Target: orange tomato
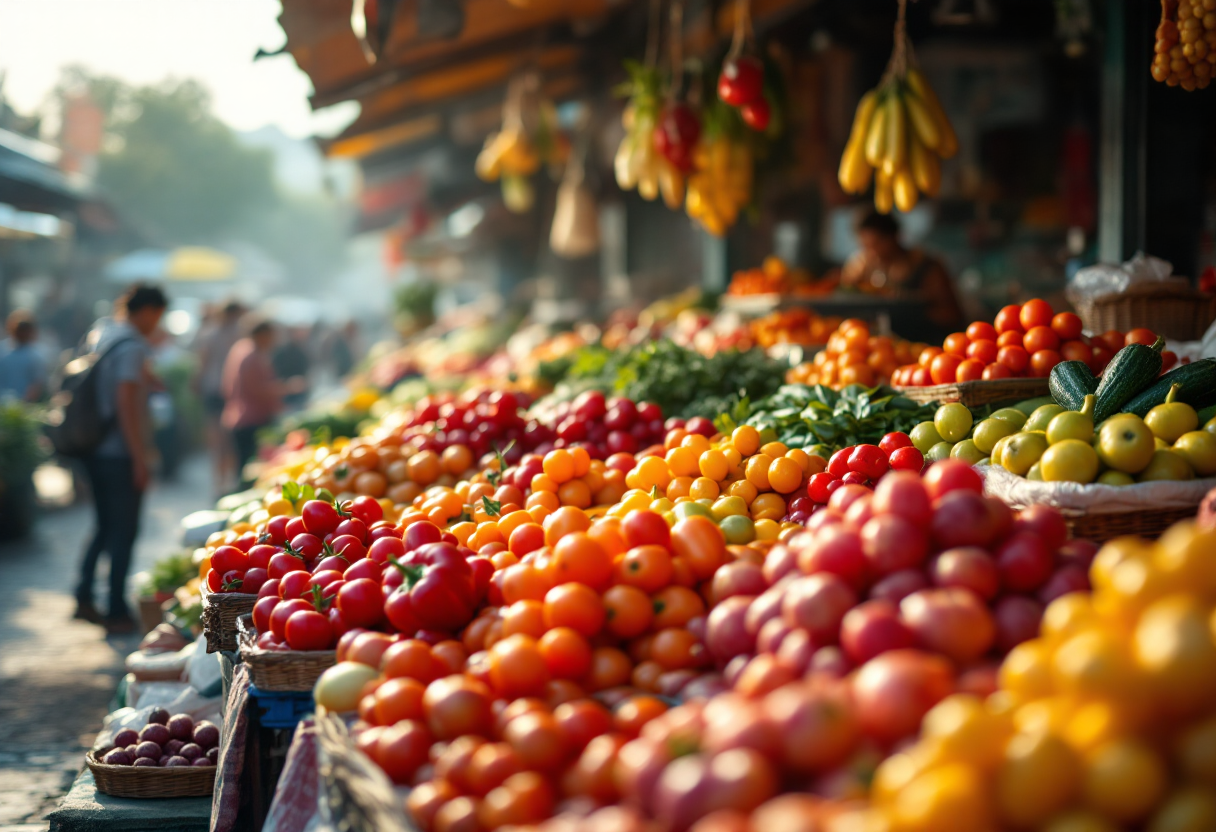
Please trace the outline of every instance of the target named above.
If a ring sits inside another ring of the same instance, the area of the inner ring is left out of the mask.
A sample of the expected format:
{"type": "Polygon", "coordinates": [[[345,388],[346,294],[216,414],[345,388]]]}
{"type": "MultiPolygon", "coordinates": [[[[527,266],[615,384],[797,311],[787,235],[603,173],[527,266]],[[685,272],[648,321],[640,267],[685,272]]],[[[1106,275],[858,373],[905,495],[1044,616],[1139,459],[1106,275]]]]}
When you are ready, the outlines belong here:
{"type": "Polygon", "coordinates": [[[530,712],[511,720],[504,728],[503,737],[517,753],[527,768],[542,771],[550,769],[560,764],[569,752],[564,735],[554,716],[550,713],[540,712],[530,712]]]}
{"type": "Polygon", "coordinates": [[[501,587],[504,603],[512,604],[523,599],[541,601],[552,585],[552,579],[531,564],[521,563],[509,567],[502,572],[501,587]]]}
{"type": "Polygon", "coordinates": [[[633,666],[628,656],[619,649],[608,647],[598,647],[593,652],[591,669],[583,680],[588,690],[597,691],[619,686],[629,683],[633,666]]]}
{"type": "Polygon", "coordinates": [[[418,680],[406,677],[388,679],[378,687],[373,695],[373,714],[377,725],[390,726],[402,720],[420,720],[424,718],[422,702],[426,686],[418,680]]]}
{"type": "Polygon", "coordinates": [[[589,528],[587,535],[600,546],[611,559],[623,553],[628,549],[618,518],[600,518],[589,528]]]}
{"type": "Polygon", "coordinates": [[[439,676],[440,668],[433,655],[430,646],[424,642],[413,638],[391,644],[382,655],[380,666],[381,671],[388,679],[401,678],[410,678],[426,684],[439,676]]]}
{"type": "Polygon", "coordinates": [[[517,633],[527,635],[533,638],[540,638],[547,630],[544,614],[544,604],[536,600],[528,599],[514,602],[504,610],[502,618],[502,631],[504,636],[509,636],[517,633]]]}
{"type": "Polygon", "coordinates": [[[767,472],[767,476],[770,486],[773,490],[782,494],[788,494],[798,489],[803,479],[803,471],[795,460],[785,457],[780,457],[772,461],[767,472]]]}
{"type": "Polygon", "coordinates": [[[654,544],[635,547],[627,551],[616,567],[619,582],[635,586],[647,592],[655,592],[668,584],[672,576],[671,556],[666,548],[654,544]]]}
{"type": "Polygon", "coordinates": [[[984,363],[976,359],[969,358],[961,362],[956,370],[955,381],[962,382],[980,380],[982,377],[984,367],[984,363]]]}
{"type": "Polygon", "coordinates": [[[1042,350],[1057,350],[1060,343],[1059,337],[1049,326],[1036,326],[1027,330],[1023,340],[1023,346],[1031,355],[1042,350]]]}
{"type": "Polygon", "coordinates": [[[576,532],[563,537],[554,548],[554,555],[552,565],[553,574],[557,583],[577,582],[596,589],[601,589],[609,584],[612,576],[612,558],[600,545],[597,541],[584,532],[576,532]]]}
{"type": "Polygon", "coordinates": [[[955,382],[958,366],[962,363],[962,359],[955,355],[944,353],[935,357],[930,364],[930,373],[934,384],[946,384],[955,382]]]}
{"type": "Polygon", "coordinates": [[[668,709],[667,703],[655,696],[643,695],[636,695],[628,698],[618,706],[613,716],[614,727],[617,732],[631,738],[637,737],[645,725],[665,713],[668,709]]]}
{"type": "Polygon", "coordinates": [[[1070,340],[1062,344],[1059,351],[1063,360],[1068,361],[1076,360],[1087,364],[1092,360],[1093,350],[1089,345],[1077,340],[1070,340]]]}
{"type": "Polygon", "coordinates": [[[1122,347],[1126,345],[1126,340],[1124,334],[1117,330],[1112,329],[1103,334],[1100,338],[1113,353],[1117,353],[1122,347]]]}
{"type": "Polygon", "coordinates": [[[582,509],[589,508],[592,503],[592,491],[586,483],[578,479],[573,479],[562,484],[558,490],[558,496],[563,505],[576,507],[582,509]]]}
{"type": "Polygon", "coordinates": [[[1041,299],[1035,298],[1023,303],[1019,315],[1019,321],[1023,330],[1028,332],[1035,327],[1050,327],[1054,314],[1051,305],[1041,299]]]}
{"type": "Polygon", "coordinates": [[[1048,377],[1052,368],[1059,364],[1061,360],[1060,354],[1054,350],[1044,349],[1035,352],[1030,359],[1030,364],[1032,375],[1036,377],[1048,377]]]}
{"type": "Polygon", "coordinates": [[[1024,328],[1020,322],[1021,307],[1017,305],[1009,305],[1002,308],[998,313],[995,319],[994,324],[995,328],[998,333],[1004,333],[1012,331],[1023,332],[1024,328]]]}
{"type": "Polygon", "coordinates": [[[557,509],[545,519],[544,527],[546,545],[555,546],[559,540],[568,534],[587,531],[590,526],[590,519],[585,512],[579,508],[571,506],[564,506],[557,509]]]}
{"type": "Polygon", "coordinates": [[[1014,374],[1020,373],[1028,367],[1030,357],[1026,350],[1020,346],[1006,346],[999,349],[997,361],[1004,366],[1014,374]]]}
{"type": "Polygon", "coordinates": [[[961,358],[966,356],[966,351],[969,343],[967,334],[961,333],[952,333],[945,338],[943,344],[943,351],[947,354],[956,356],[961,358]]]}
{"type": "Polygon", "coordinates": [[[511,532],[508,542],[508,550],[515,555],[521,557],[540,548],[545,545],[545,529],[540,525],[530,521],[518,526],[511,532]]]}
{"type": "Polygon", "coordinates": [[[548,667],[536,639],[518,632],[499,641],[490,648],[488,657],[490,681],[496,692],[503,697],[515,698],[542,694],[549,677],[548,667]]]}
{"type": "Polygon", "coordinates": [[[976,321],[970,324],[967,328],[965,334],[970,341],[983,340],[995,341],[998,335],[995,327],[985,322],[976,321]]]}
{"type": "Polygon", "coordinates": [[[932,346],[924,348],[919,354],[918,359],[918,365],[922,367],[929,367],[933,359],[942,354],[943,350],[939,347],[932,346]]]}
{"type": "Polygon", "coordinates": [[[586,638],[580,633],[569,627],[556,627],[543,634],[538,643],[539,647],[551,675],[558,678],[577,679],[583,676],[590,669],[592,650],[586,638]]]}
{"type": "Polygon", "coordinates": [[[999,334],[996,341],[998,348],[1009,346],[1022,346],[1022,341],[1024,334],[1020,329],[1003,332],[999,334]]]}
{"type": "Polygon", "coordinates": [[[704,602],[698,594],[689,588],[681,586],[669,586],[655,594],[652,599],[654,613],[653,626],[657,629],[682,626],[692,619],[705,614],[706,610],[704,602]]]}
{"type": "Polygon", "coordinates": [[[608,631],[619,638],[633,638],[649,630],[654,615],[652,602],[648,595],[638,588],[625,584],[619,584],[607,590],[603,596],[603,602],[606,612],[606,626],[608,631]]]}
{"type": "Polygon", "coordinates": [[[839,381],[840,385],[845,386],[853,384],[860,384],[864,386],[872,386],[875,382],[874,372],[865,364],[859,365],[850,365],[843,368],[839,371],[839,381]]]}
{"type": "Polygon", "coordinates": [[[631,678],[632,685],[642,690],[653,691],[658,690],[658,679],[665,670],[656,662],[647,660],[639,663],[634,668],[631,678]]]}
{"type": "Polygon", "coordinates": [[[651,645],[651,658],[668,671],[673,670],[690,669],[703,663],[704,649],[695,635],[684,628],[670,628],[657,631],[651,645]]]}
{"type": "Polygon", "coordinates": [[[603,603],[599,595],[592,589],[584,584],[569,582],[554,587],[545,594],[544,606],[544,620],[547,628],[568,627],[589,638],[598,634],[604,623],[606,615],[603,603]]]}
{"type": "Polygon", "coordinates": [[[1057,314],[1052,318],[1051,327],[1061,341],[1070,341],[1079,339],[1082,333],[1083,322],[1076,314],[1068,312],[1062,312],[1057,314]]]}
{"type": "Polygon", "coordinates": [[[1156,335],[1150,330],[1146,328],[1136,328],[1131,330],[1126,334],[1124,346],[1135,344],[1139,344],[1148,346],[1152,346],[1156,340],[1156,335]]]}
{"type": "Polygon", "coordinates": [[[570,452],[564,448],[550,451],[544,456],[542,464],[544,473],[558,484],[566,482],[574,477],[574,460],[570,452]]]}

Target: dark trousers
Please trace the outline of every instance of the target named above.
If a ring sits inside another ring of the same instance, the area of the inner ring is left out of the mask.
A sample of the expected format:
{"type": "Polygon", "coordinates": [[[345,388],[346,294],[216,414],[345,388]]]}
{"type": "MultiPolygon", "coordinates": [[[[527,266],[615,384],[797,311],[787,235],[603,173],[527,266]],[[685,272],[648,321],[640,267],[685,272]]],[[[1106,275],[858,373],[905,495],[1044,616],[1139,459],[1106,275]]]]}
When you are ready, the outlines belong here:
{"type": "Polygon", "coordinates": [[[237,462],[237,472],[242,488],[247,488],[252,485],[252,481],[247,479],[244,474],[244,466],[256,457],[258,448],[257,439],[257,433],[264,429],[267,425],[258,425],[249,427],[233,428],[232,433],[237,462]]]}
{"type": "Polygon", "coordinates": [[[92,604],[94,577],[98,560],[103,551],[108,555],[110,565],[108,608],[110,617],[130,616],[124,597],[133,546],[137,536],[143,493],[135,488],[131,459],[123,457],[106,457],[93,455],[85,459],[85,467],[90,483],[96,514],[96,532],[81,562],[77,599],[81,604],[92,604]]]}

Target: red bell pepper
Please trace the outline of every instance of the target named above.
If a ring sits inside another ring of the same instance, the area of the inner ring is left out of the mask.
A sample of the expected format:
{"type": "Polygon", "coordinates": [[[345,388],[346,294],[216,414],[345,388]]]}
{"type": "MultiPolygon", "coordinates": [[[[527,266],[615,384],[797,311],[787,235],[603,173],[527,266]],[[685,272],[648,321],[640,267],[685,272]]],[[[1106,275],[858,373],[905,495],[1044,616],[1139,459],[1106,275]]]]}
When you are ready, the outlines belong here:
{"type": "Polygon", "coordinates": [[[385,603],[385,613],[391,623],[401,632],[411,633],[419,629],[427,629],[454,632],[471,621],[480,600],[475,572],[458,546],[442,542],[423,545],[402,560],[390,559],[390,563],[401,576],[401,583],[388,597],[385,603]]]}

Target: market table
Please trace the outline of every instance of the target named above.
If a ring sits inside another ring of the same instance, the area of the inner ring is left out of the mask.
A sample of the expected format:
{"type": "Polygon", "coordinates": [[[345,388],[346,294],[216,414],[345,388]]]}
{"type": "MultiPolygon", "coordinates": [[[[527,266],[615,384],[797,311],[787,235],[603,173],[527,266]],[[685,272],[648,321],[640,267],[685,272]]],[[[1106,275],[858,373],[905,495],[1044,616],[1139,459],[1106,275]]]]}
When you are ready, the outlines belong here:
{"type": "Polygon", "coordinates": [[[56,809],[48,815],[51,832],[125,832],[129,830],[157,830],[161,832],[205,832],[209,829],[212,800],[210,796],[186,798],[144,799],[118,798],[101,793],[96,789],[92,773],[87,768],[82,771],[56,809]]]}

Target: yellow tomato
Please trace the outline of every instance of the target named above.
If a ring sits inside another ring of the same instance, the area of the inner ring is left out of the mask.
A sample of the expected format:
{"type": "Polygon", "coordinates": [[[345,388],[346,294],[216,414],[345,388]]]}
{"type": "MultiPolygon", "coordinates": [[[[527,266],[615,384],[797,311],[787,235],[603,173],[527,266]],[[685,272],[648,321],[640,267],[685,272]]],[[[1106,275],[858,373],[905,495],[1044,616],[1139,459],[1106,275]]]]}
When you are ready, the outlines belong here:
{"type": "Polygon", "coordinates": [[[1110,702],[1104,701],[1092,701],[1080,706],[1064,730],[1064,739],[1076,750],[1084,753],[1113,740],[1126,736],[1134,730],[1138,721],[1130,708],[1121,708],[1110,702]]]}
{"type": "Polygon", "coordinates": [[[1085,592],[1072,592],[1053,600],[1045,609],[1041,624],[1041,633],[1043,638],[1054,643],[1073,635],[1084,629],[1098,625],[1098,618],[1093,606],[1091,593],[1085,592]]]}
{"type": "Polygon", "coordinates": [[[285,499],[280,498],[268,501],[266,504],[265,509],[270,517],[279,516],[291,516],[294,512],[294,508],[292,503],[285,499]]]}
{"type": "Polygon", "coordinates": [[[1013,723],[1018,733],[1031,734],[1045,734],[1062,735],[1071,720],[1076,708],[1076,700],[1065,696],[1051,696],[1022,704],[1013,711],[1013,723]]]}
{"type": "Polygon", "coordinates": [[[947,764],[929,770],[912,781],[896,797],[891,810],[892,828],[895,832],[972,832],[989,828],[990,811],[983,782],[975,769],[961,764],[947,764]]]}
{"type": "Polygon", "coordinates": [[[1095,591],[1108,587],[1114,568],[1124,561],[1135,558],[1147,559],[1152,555],[1153,545],[1139,538],[1131,537],[1121,537],[1106,543],[1096,555],[1091,566],[1090,575],[1095,591]]]}
{"type": "Polygon", "coordinates": [[[998,816],[1002,822],[1016,828],[1038,827],[1070,804],[1079,791],[1082,775],[1082,762],[1074,751],[1060,738],[1050,734],[1018,734],[1009,742],[996,777],[995,798],[998,816]]]}
{"type": "Polygon", "coordinates": [[[1153,566],[1159,572],[1174,579],[1172,583],[1209,600],[1216,596],[1216,557],[1211,556],[1216,550],[1216,530],[1198,530],[1191,519],[1179,523],[1167,530],[1157,542],[1152,559],[1153,566]]]}
{"type": "Polygon", "coordinates": [[[1092,752],[1087,760],[1083,788],[1084,799],[1090,809],[1116,823],[1133,824],[1146,818],[1163,796],[1168,782],[1167,771],[1159,756],[1148,746],[1136,740],[1124,739],[1105,744],[1092,752]]]}
{"type": "Polygon", "coordinates": [[[1006,657],[999,670],[999,679],[1001,690],[1007,692],[1018,702],[1024,703],[1043,697],[1049,696],[1054,690],[1051,672],[1051,652],[1044,640],[1034,639],[1015,646],[1006,657]]]}
{"type": "Polygon", "coordinates": [[[755,428],[747,425],[743,425],[736,428],[731,435],[731,443],[744,458],[752,455],[760,448],[760,434],[755,428]]]}
{"type": "Polygon", "coordinates": [[[1125,697],[1135,692],[1137,680],[1136,669],[1130,655],[1129,647],[1116,631],[1094,629],[1083,632],[1068,639],[1057,649],[1053,658],[1053,677],[1058,688],[1062,692],[1088,697],[1125,697]]]}
{"type": "Polygon", "coordinates": [[[1209,626],[1208,610],[1192,597],[1185,595],[1173,595],[1155,602],[1144,611],[1134,633],[1134,655],[1152,690],[1171,713],[1191,714],[1208,706],[1216,696],[1216,649],[1209,626]]]}
{"type": "Polygon", "coordinates": [[[955,694],[941,701],[926,714],[922,723],[922,736],[936,738],[942,746],[942,754],[946,760],[986,767],[994,765],[1001,759],[1002,751],[1012,731],[1010,714],[999,715],[986,708],[984,702],[972,694],[955,694]]]}

